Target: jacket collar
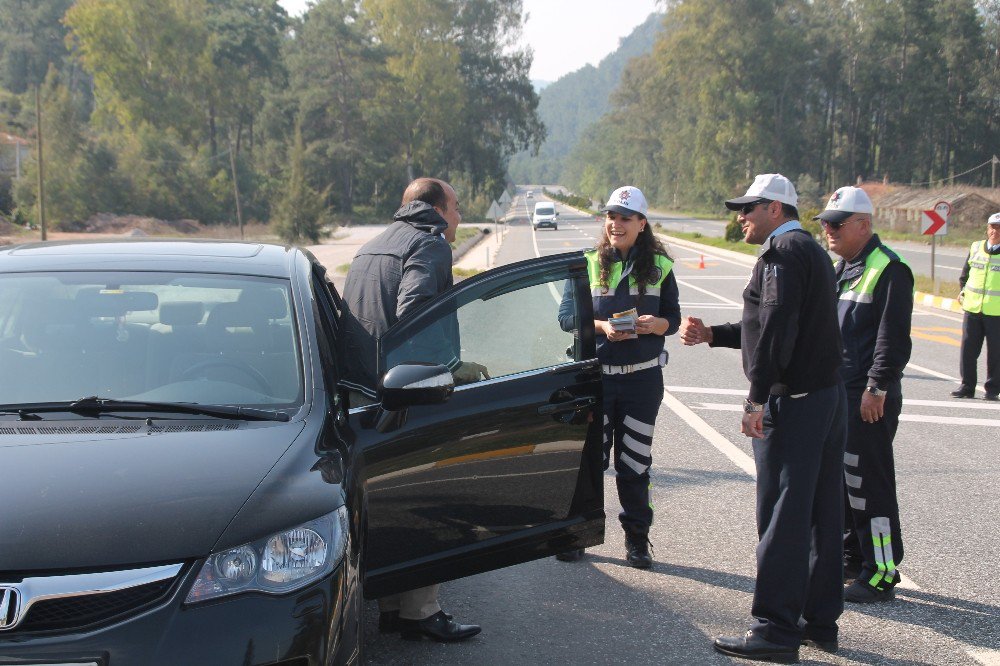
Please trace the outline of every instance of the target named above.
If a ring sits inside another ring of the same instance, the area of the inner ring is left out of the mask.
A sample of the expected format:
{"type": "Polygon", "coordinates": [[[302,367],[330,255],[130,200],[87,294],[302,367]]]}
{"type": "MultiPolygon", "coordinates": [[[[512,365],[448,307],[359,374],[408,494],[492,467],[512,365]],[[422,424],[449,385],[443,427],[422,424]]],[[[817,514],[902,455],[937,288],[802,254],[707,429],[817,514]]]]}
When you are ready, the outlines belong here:
{"type": "Polygon", "coordinates": [[[839,260],[835,269],[839,282],[855,278],[863,272],[868,257],[875,249],[881,245],[881,241],[877,234],[873,234],[867,243],[857,255],[848,262],[842,258],[839,260]]]}
{"type": "Polygon", "coordinates": [[[422,201],[412,201],[399,208],[394,215],[394,221],[405,223],[417,229],[433,234],[443,234],[449,225],[433,206],[422,201]]]}

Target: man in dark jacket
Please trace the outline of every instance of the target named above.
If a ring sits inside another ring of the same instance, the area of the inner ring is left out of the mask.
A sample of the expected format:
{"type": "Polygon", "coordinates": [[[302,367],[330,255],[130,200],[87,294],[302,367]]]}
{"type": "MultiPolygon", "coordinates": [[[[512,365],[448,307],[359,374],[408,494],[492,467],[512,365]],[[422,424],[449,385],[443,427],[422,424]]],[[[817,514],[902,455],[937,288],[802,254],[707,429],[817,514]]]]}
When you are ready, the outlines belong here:
{"type": "Polygon", "coordinates": [[[845,580],[853,579],[845,590],[845,600],[856,604],[891,600],[900,577],[897,568],[904,557],[894,470],[893,443],[902,406],[901,379],[911,351],[911,325],[914,281],[911,269],[899,255],[883,244],[872,229],[873,204],[862,188],[847,186],[837,190],[817,218],[823,225],[830,249],[841,257],[835,268],[838,285],[838,314],[844,346],[842,373],[848,397],[847,443],[845,452],[846,512],[844,547],[845,580]]]}
{"type": "Polygon", "coordinates": [[[730,210],[738,211],[745,242],[763,245],[744,293],[742,322],[708,327],[700,319],[688,317],[681,326],[681,339],[687,346],[701,343],[742,349],[744,371],[751,384],[740,431],[752,438],[757,472],[757,573],[752,611],[755,621],[745,636],[716,638],[714,646],[718,652],[750,659],[783,662],[797,662],[800,642],[831,652],[837,651],[837,621],[844,607],[842,598],[843,460],[846,432],[846,396],[839,372],[842,346],[835,305],[835,279],[829,256],[798,223],[797,196],[791,182],[779,174],[760,174],[744,196],[725,202],[730,210]]]}
{"type": "MultiPolygon", "coordinates": [[[[342,358],[345,377],[340,383],[351,389],[353,405],[369,403],[376,398],[377,340],[397,321],[453,285],[451,248],[461,216],[456,193],[448,183],[437,179],[419,178],[410,183],[404,192],[401,207],[394,216],[394,222],[381,234],[362,246],[352,262],[345,285],[343,318],[345,341],[342,358]]],[[[380,599],[380,632],[400,631],[402,638],[417,640],[426,637],[440,641],[462,640],[480,633],[480,626],[458,624],[439,607],[437,584],[426,587],[380,599]]],[[[477,380],[486,370],[475,363],[462,363],[458,358],[457,331],[442,332],[439,349],[431,356],[449,367],[459,382],[477,380]]]]}

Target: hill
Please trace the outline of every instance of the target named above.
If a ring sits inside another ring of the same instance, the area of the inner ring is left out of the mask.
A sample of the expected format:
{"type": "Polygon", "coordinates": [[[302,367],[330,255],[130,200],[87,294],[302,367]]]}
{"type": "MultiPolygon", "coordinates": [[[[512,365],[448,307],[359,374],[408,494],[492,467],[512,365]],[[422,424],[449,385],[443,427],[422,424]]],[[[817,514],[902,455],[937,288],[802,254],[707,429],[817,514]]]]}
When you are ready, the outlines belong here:
{"type": "Polygon", "coordinates": [[[565,160],[571,152],[585,129],[606,113],[609,107],[609,97],[617,87],[625,66],[632,58],[650,52],[656,37],[662,27],[663,14],[653,13],[629,35],[621,40],[618,49],[604,58],[596,67],[588,65],[547,85],[540,93],[539,114],[549,133],[536,158],[525,152],[519,153],[510,160],[509,173],[516,183],[560,183],[565,160]]]}

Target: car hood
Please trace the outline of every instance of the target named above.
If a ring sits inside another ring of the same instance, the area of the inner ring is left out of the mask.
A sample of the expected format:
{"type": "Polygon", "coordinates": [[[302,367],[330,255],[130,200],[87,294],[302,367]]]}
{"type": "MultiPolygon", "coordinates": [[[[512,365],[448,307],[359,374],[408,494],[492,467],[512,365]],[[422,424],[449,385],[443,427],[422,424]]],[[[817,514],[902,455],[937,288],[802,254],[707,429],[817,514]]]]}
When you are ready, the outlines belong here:
{"type": "Polygon", "coordinates": [[[97,423],[35,422],[0,423],[0,571],[61,570],[184,560],[207,555],[250,495],[303,430],[304,423],[171,421],[161,428],[144,422],[101,421],[97,423]]]}

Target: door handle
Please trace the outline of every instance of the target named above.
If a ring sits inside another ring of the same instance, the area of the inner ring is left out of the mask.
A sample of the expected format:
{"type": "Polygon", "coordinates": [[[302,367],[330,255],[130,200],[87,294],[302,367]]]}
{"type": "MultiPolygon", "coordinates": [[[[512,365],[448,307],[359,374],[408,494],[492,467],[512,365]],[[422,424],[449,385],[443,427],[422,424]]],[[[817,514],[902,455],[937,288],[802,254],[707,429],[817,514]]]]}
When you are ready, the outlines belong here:
{"type": "Polygon", "coordinates": [[[595,397],[589,396],[568,401],[548,404],[539,407],[537,411],[539,415],[549,415],[572,411],[578,411],[584,408],[594,405],[596,401],[595,397]]]}

